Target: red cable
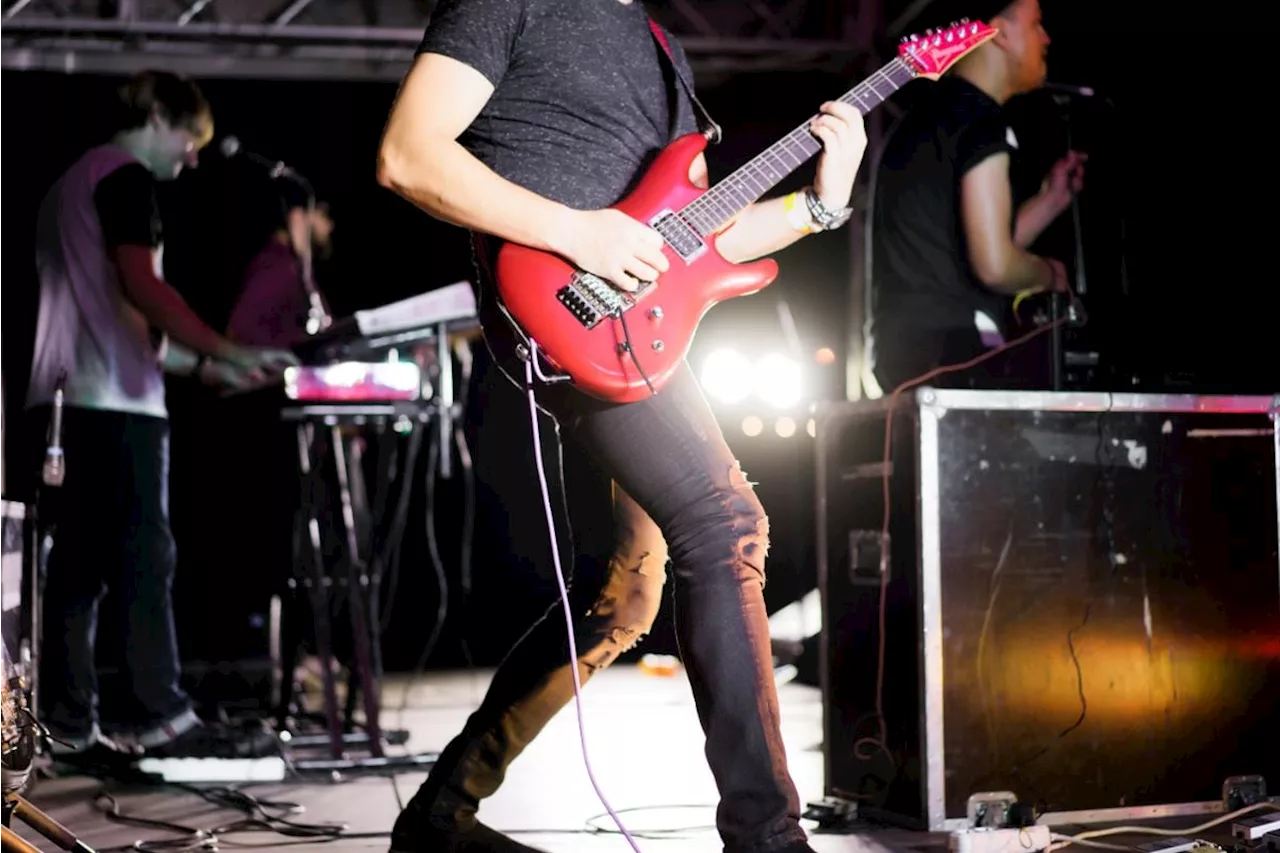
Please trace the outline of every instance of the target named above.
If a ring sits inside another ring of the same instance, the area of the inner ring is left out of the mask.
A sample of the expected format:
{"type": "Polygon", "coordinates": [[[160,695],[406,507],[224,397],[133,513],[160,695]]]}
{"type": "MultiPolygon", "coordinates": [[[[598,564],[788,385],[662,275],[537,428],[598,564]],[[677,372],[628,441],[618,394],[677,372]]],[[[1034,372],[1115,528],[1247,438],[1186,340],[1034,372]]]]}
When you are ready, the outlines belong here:
{"type": "MultiPolygon", "coordinates": [[[[887,744],[887,727],[883,711],[883,693],[886,643],[886,624],[888,573],[888,551],[885,545],[890,527],[890,469],[893,413],[899,396],[905,391],[938,376],[968,369],[1056,327],[1070,319],[1066,314],[1057,319],[962,363],[935,368],[917,377],[905,381],[892,390],[886,410],[882,479],[883,520],[881,532],[881,551],[878,632],[878,646],[875,707],[879,736],[860,738],[854,742],[854,755],[862,761],[870,760],[873,753],[863,753],[864,746],[882,750],[896,766],[896,761],[887,744]]],[[[1074,295],[1068,290],[1069,298],[1074,295]]]]}

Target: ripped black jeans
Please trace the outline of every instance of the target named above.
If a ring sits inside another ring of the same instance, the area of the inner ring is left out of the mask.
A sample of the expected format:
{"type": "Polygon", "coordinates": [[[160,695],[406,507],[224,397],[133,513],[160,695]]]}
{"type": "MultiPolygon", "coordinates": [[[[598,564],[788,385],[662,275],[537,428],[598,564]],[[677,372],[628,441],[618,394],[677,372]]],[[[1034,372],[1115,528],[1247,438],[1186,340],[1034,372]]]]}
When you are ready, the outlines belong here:
{"type": "MultiPolygon", "coordinates": [[[[779,850],[803,843],[798,794],[789,775],[781,735],[763,588],[768,537],[767,520],[758,498],[740,470],[687,364],[658,395],[629,405],[602,405],[566,385],[536,386],[538,403],[555,416],[563,436],[581,443],[615,484],[616,550],[598,590],[574,589],[570,598],[596,601],[575,631],[582,680],[612,662],[650,630],[660,604],[668,552],[673,566],[677,638],[706,739],[706,756],[721,795],[716,822],[726,850],[736,853],[779,850]]],[[[435,827],[464,829],[473,824],[480,800],[496,791],[510,763],[573,696],[563,612],[558,602],[524,635],[499,668],[482,703],[459,736],[448,745],[409,810],[426,812],[435,827]]]]}

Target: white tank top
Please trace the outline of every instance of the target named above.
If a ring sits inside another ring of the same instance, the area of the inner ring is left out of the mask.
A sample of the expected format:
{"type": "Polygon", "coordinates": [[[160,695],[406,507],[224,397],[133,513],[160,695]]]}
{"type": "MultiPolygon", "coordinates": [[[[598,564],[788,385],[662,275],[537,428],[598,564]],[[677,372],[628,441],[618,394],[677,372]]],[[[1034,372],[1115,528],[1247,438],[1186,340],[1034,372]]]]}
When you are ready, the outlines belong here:
{"type": "Polygon", "coordinates": [[[34,351],[26,407],[51,403],[58,374],[66,371],[65,405],[167,417],[162,367],[163,339],[153,338],[147,319],[126,299],[113,261],[107,251],[94,195],[99,182],[119,168],[139,161],[126,151],[110,144],[88,150],[51,188],[39,208],[36,239],[36,259],[40,285],[40,300],[34,351]]]}

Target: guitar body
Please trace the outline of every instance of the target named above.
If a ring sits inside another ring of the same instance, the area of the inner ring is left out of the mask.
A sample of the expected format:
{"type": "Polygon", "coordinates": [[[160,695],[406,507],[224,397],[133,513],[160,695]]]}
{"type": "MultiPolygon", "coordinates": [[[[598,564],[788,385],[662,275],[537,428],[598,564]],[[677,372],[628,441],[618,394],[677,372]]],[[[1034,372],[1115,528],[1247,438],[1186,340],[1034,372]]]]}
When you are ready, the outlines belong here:
{"type": "MultiPolygon", "coordinates": [[[[777,277],[777,263],[769,258],[739,265],[724,260],[716,249],[714,234],[699,240],[697,248],[682,254],[672,247],[673,241],[685,249],[693,232],[668,218],[658,230],[679,234],[664,247],[670,270],[634,295],[603,285],[611,293],[600,294],[601,280],[587,277],[559,256],[508,242],[500,247],[495,271],[497,292],[511,316],[555,368],[571,377],[576,388],[601,399],[624,404],[642,399],[664,386],[686,357],[701,317],[716,303],[762,290],[777,277]],[[621,317],[608,313],[620,307],[621,317]]],[[[690,167],[706,146],[706,138],[696,133],[680,137],[660,153],[635,189],[614,207],[641,222],[654,225],[661,216],[681,210],[705,192],[689,180],[690,167]]]]}

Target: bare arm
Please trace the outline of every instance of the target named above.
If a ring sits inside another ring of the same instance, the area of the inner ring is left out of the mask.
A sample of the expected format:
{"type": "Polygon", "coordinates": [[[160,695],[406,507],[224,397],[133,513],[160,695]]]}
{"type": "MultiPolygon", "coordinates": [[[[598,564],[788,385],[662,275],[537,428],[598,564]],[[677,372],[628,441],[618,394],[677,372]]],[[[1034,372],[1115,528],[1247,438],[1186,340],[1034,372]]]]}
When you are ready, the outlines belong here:
{"type": "MultiPolygon", "coordinates": [[[[168,349],[173,350],[174,343],[248,370],[281,368],[298,362],[289,351],[267,349],[252,349],[236,345],[210,328],[186,303],[174,288],[156,274],[153,248],[146,246],[125,244],[112,251],[121,284],[126,296],[151,324],[171,338],[168,349]]],[[[186,361],[183,351],[175,353],[165,352],[165,369],[181,372],[186,361]]],[[[194,359],[187,369],[195,368],[194,359]]]]}
{"type": "Polygon", "coordinates": [[[443,55],[427,53],[418,57],[404,80],[393,105],[380,146],[377,171],[379,183],[441,220],[542,250],[560,251],[560,234],[567,228],[571,213],[567,207],[537,195],[498,175],[462,147],[456,140],[480,112],[493,93],[493,86],[480,72],[463,63],[443,55]]]}
{"type": "Polygon", "coordinates": [[[1038,193],[1019,207],[1015,227],[1015,242],[1022,248],[1028,248],[1050,224],[1070,206],[1074,197],[1083,189],[1084,169],[1089,156],[1085,153],[1072,150],[1054,164],[1045,178],[1038,193]]]}
{"type": "Polygon", "coordinates": [[[179,376],[193,376],[202,356],[188,347],[173,341],[169,341],[165,344],[162,366],[166,372],[179,376]]]}
{"type": "Polygon", "coordinates": [[[1027,252],[1016,244],[1009,232],[1009,224],[1012,213],[1012,193],[1009,180],[1009,156],[1001,153],[990,156],[964,174],[961,183],[961,209],[963,230],[969,259],[975,274],[986,287],[995,292],[1010,296],[1027,289],[1049,289],[1054,283],[1054,269],[1045,259],[1027,252]]]}
{"type": "MultiPolygon", "coordinates": [[[[797,231],[790,225],[784,208],[785,196],[754,203],[744,209],[739,216],[716,240],[716,248],[725,259],[733,263],[739,263],[761,257],[780,250],[796,242],[808,232],[797,231]]],[[[710,184],[706,161],[704,155],[698,155],[690,171],[690,179],[695,185],[705,189],[710,184]]]]}
{"type": "Polygon", "coordinates": [[[1061,213],[1062,209],[1058,202],[1042,192],[1027,200],[1019,207],[1015,222],[1014,241],[1019,248],[1027,249],[1061,213]]]}
{"type": "Polygon", "coordinates": [[[536,249],[553,252],[623,288],[634,291],[637,279],[650,282],[669,267],[660,234],[616,210],[577,211],[527,190],[499,176],[456,142],[490,98],[494,88],[482,74],[464,63],[442,55],[426,53],[418,57],[401,86],[385,130],[378,157],[378,182],[439,219],[536,249]]]}
{"type": "MultiPolygon", "coordinates": [[[[848,205],[854,183],[867,146],[867,139],[861,114],[852,106],[838,102],[822,104],[820,114],[811,125],[811,132],[821,141],[823,149],[818,161],[813,189],[823,206],[832,211],[844,209],[848,205]]],[[[717,240],[717,248],[726,260],[738,262],[770,254],[788,246],[816,228],[804,202],[800,200],[799,217],[803,224],[799,231],[789,218],[786,196],[752,204],[742,211],[737,219],[717,240]]],[[[707,186],[706,160],[700,155],[692,166],[690,178],[696,186],[707,186]]]]}

